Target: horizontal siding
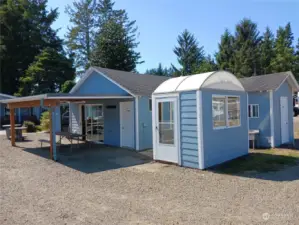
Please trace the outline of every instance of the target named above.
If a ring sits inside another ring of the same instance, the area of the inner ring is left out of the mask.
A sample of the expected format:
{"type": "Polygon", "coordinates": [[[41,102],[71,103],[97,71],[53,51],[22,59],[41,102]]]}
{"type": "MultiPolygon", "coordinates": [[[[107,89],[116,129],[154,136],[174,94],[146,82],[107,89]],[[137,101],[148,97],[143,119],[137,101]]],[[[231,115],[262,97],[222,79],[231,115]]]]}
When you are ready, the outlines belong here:
{"type": "Polygon", "coordinates": [[[193,92],[181,93],[180,98],[180,109],[181,139],[181,157],[182,165],[186,167],[198,168],[198,137],[197,133],[196,102],[196,91],[193,92]]]}

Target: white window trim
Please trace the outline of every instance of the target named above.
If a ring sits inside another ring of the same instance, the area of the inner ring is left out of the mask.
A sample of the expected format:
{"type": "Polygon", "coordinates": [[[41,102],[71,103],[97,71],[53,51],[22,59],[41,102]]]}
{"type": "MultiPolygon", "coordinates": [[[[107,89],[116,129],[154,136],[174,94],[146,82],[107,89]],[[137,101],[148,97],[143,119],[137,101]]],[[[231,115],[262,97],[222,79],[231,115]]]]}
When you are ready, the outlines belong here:
{"type": "Polygon", "coordinates": [[[227,129],[241,127],[241,114],[242,116],[241,107],[241,99],[239,95],[223,95],[213,94],[212,97],[212,101],[214,97],[223,98],[225,98],[225,111],[226,109],[225,116],[226,114],[225,120],[226,124],[225,126],[215,127],[214,128],[213,117],[213,102],[212,105],[212,124],[213,130],[216,130],[227,129]],[[228,98],[230,97],[234,97],[239,98],[240,110],[240,124],[236,126],[229,126],[228,109],[228,98]]]}
{"type": "Polygon", "coordinates": [[[248,104],[248,105],[250,109],[250,116],[251,114],[250,118],[248,114],[248,118],[253,119],[258,119],[260,114],[259,105],[260,104],[248,104]],[[258,108],[258,116],[253,116],[253,106],[257,106],[258,108]]]}

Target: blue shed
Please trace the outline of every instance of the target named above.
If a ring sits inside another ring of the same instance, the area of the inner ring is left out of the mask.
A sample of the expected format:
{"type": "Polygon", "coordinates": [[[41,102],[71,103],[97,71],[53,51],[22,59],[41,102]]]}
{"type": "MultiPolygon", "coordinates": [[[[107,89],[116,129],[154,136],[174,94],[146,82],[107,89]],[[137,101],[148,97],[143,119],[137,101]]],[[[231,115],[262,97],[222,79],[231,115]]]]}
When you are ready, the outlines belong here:
{"type": "Polygon", "coordinates": [[[294,144],[293,108],[293,93],[299,90],[298,84],[291,71],[285,72],[256,76],[240,79],[240,81],[248,93],[248,101],[249,129],[254,130],[258,130],[259,134],[257,140],[257,146],[267,148],[280,146],[284,144],[294,144]]]}
{"type": "Polygon", "coordinates": [[[78,101],[69,104],[70,112],[70,130],[74,133],[84,134],[88,140],[114,146],[123,147],[139,150],[152,148],[152,123],[151,94],[161,83],[168,79],[167,77],[148,75],[143,75],[130,72],[121,71],[97,67],[90,67],[70,92],[70,96],[73,95],[78,101]],[[87,100],[85,96],[90,96],[87,100]],[[85,99],[80,102],[80,98],[85,99]]]}
{"type": "Polygon", "coordinates": [[[242,84],[233,74],[225,71],[219,71],[174,78],[165,81],[155,90],[152,96],[153,112],[153,151],[155,160],[171,162],[187,167],[203,169],[248,154],[249,149],[248,142],[247,95],[242,84]]]}

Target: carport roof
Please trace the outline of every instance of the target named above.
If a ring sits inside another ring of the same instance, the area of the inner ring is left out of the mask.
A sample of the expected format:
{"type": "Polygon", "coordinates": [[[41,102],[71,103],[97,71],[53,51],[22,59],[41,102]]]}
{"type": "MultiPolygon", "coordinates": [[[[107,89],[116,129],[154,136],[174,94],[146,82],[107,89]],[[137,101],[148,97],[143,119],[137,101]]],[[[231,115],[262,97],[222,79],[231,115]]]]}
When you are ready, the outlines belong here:
{"type": "Polygon", "coordinates": [[[88,100],[95,99],[127,99],[134,98],[131,96],[124,96],[117,94],[113,95],[109,94],[109,95],[102,94],[96,95],[97,94],[89,95],[76,94],[64,93],[46,93],[48,94],[43,94],[30,96],[14,98],[10,99],[0,100],[0,103],[5,103],[9,104],[10,103],[27,102],[38,101],[47,100],[68,101],[88,100]]]}

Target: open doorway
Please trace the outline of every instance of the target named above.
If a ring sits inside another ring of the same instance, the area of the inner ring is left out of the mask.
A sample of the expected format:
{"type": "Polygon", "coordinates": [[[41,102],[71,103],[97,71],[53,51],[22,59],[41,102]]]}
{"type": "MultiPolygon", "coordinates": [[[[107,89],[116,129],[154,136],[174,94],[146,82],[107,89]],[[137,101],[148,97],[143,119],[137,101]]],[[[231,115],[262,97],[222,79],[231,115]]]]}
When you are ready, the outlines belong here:
{"type": "Polygon", "coordinates": [[[104,143],[104,118],[103,105],[101,104],[87,104],[82,107],[82,133],[86,135],[86,140],[88,141],[92,141],[98,143],[104,143]]]}

